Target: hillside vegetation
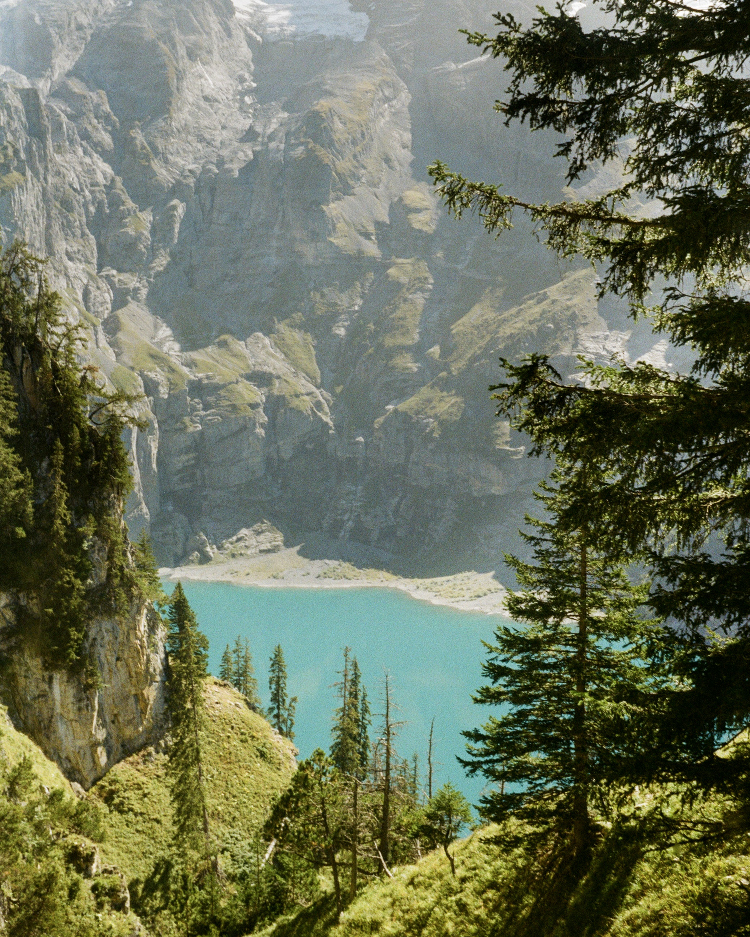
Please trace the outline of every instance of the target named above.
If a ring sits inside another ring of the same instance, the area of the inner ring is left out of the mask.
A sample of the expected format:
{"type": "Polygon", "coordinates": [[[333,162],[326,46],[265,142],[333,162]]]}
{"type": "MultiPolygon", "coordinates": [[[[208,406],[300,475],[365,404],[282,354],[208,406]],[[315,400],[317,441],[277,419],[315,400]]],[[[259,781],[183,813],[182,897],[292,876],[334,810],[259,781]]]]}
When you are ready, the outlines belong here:
{"type": "Polygon", "coordinates": [[[659,829],[664,803],[603,832],[588,873],[577,882],[571,874],[570,854],[550,837],[536,850],[504,845],[496,839],[504,830],[495,825],[482,828],[455,846],[456,874],[454,878],[444,855],[437,850],[415,865],[396,870],[393,879],[384,877],[364,889],[336,923],[330,896],[258,933],[265,937],[357,937],[376,933],[382,937],[505,937],[695,937],[739,937],[750,933],[750,839],[746,832],[711,837],[711,825],[728,806],[714,801],[690,812],[681,830],[659,829]]]}
{"type": "MultiPolygon", "coordinates": [[[[274,731],[266,720],[249,708],[244,698],[228,684],[210,678],[205,685],[206,720],[202,751],[206,763],[207,795],[212,830],[218,843],[250,841],[261,827],[272,804],[287,784],[296,766],[293,746],[274,731]]],[[[102,855],[109,862],[119,867],[129,880],[145,878],[152,870],[157,859],[169,853],[173,834],[169,787],[166,771],[167,754],[148,748],[117,764],[90,792],[90,797],[101,806],[108,835],[102,846],[102,855]]]]}

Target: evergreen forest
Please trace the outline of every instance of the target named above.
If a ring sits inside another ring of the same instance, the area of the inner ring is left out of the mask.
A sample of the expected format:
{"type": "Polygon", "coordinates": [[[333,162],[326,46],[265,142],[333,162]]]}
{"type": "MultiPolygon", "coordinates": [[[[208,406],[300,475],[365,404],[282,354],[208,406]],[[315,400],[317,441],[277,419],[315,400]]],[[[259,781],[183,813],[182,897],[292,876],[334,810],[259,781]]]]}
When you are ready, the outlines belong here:
{"type": "Polygon", "coordinates": [[[428,171],[455,224],[472,212],[496,238],[523,216],[563,264],[596,270],[600,298],[612,297],[693,360],[688,372],[615,357],[606,366],[581,358],[575,375],[563,375],[534,348],[488,376],[491,405],[551,468],[522,531],[524,549],[504,558],[518,585],[506,598],[509,618],[487,636],[474,725],[465,726],[464,770],[487,781],[474,806],[433,766],[433,729],[419,754],[398,753],[398,705],[389,674],[367,692],[354,648],[344,647],[332,697],[331,734],[308,759],[295,761],[294,720],[305,699],[290,695],[284,650],[278,643],[269,662],[265,709],[249,640],[241,635],[223,651],[218,679],[208,674],[208,642],[180,584],[165,596],[147,535],[131,544],[122,513],[131,482],[122,430],[136,423],[137,398],[112,389],[86,362],[84,335],[46,283],[44,263],[15,242],[0,259],[0,591],[23,599],[2,649],[2,665],[21,648],[36,648],[50,674],[70,672],[90,688],[102,680],[88,642],[87,625],[96,616],[124,617],[144,601],[158,613],[166,657],[164,732],[158,743],[128,756],[83,793],[0,713],[0,933],[9,937],[149,934],[155,937],[351,937],[362,934],[437,937],[739,937],[750,934],[750,304],[746,287],[750,257],[750,87],[746,73],[750,4],[740,0],[595,0],[596,17],[581,21],[578,3],[564,2],[524,22],[500,11],[493,34],[467,32],[467,40],[506,71],[507,91],[488,118],[549,134],[567,174],[566,198],[558,203],[532,203],[490,181],[469,180],[438,159],[428,171]],[[604,167],[615,167],[605,188],[586,185],[604,167]]]}

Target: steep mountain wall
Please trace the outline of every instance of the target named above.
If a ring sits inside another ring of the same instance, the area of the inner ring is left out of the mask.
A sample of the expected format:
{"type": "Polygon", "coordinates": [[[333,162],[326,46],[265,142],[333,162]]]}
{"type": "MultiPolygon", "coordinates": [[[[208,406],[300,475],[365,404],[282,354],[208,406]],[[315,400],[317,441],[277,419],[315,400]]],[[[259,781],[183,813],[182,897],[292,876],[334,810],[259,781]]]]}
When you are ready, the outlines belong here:
{"type": "Polygon", "coordinates": [[[485,0],[379,0],[352,4],[353,30],[326,26],[325,2],[305,21],[328,34],[295,32],[284,11],[248,0],[238,10],[227,0],[25,0],[0,6],[0,225],[4,241],[18,235],[51,259],[50,276],[91,332],[90,356],[116,386],[145,393],[148,428],[131,439],[137,488],[130,515],[131,531],[149,523],[162,563],[177,563],[202,546],[204,556],[238,531],[267,519],[289,539],[322,532],[332,544],[359,546],[421,562],[422,568],[496,563],[544,466],[524,459],[523,441],[494,418],[486,387],[497,379],[496,356],[548,350],[565,372],[576,368],[576,354],[631,354],[629,327],[597,307],[593,271],[559,268],[523,224],[497,242],[470,219],[457,224],[444,216],[424,171],[435,156],[472,175],[506,183],[530,198],[560,198],[562,169],[548,159],[551,139],[505,128],[490,108],[502,90],[502,70],[467,46],[458,27],[492,28],[485,0]]]}

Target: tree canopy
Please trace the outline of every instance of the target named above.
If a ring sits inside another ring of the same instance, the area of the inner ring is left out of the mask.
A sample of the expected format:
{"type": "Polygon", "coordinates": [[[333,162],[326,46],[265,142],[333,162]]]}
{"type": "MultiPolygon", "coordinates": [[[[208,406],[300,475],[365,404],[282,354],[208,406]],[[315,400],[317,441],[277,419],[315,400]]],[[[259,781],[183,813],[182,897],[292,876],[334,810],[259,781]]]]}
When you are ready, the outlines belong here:
{"type": "Polygon", "coordinates": [[[508,124],[519,120],[563,135],[556,154],[568,162],[569,197],[555,204],[532,204],[489,183],[470,182],[438,162],[430,172],[453,212],[477,211],[489,230],[498,233],[510,226],[516,210],[530,214],[550,247],[565,257],[581,256],[596,265],[601,290],[626,298],[633,316],[650,315],[655,330],[695,353],[690,374],[617,359],[604,367],[585,362],[583,380],[564,380],[544,355],[533,355],[521,362],[504,362],[508,378],[494,387],[499,411],[531,438],[532,451],[595,467],[597,482],[571,498],[558,520],[569,531],[586,527],[613,554],[643,553],[654,575],[650,604],[660,614],[675,621],[689,643],[676,662],[682,691],[674,695],[661,738],[664,770],[712,783],[728,773],[713,753],[720,741],[744,726],[750,713],[750,690],[739,660],[746,659],[750,597],[744,584],[750,579],[750,437],[748,423],[750,392],[750,300],[745,283],[750,244],[750,136],[750,85],[744,72],[750,11],[746,4],[724,0],[696,6],[677,0],[602,0],[594,5],[601,24],[588,30],[565,3],[523,25],[510,14],[497,14],[498,35],[469,34],[469,41],[502,60],[511,77],[505,99],[496,105],[508,124]],[[577,197],[575,186],[606,162],[617,165],[622,183],[593,198],[577,197]]]}
{"type": "Polygon", "coordinates": [[[35,601],[20,604],[20,633],[41,633],[46,662],[51,666],[84,667],[86,626],[95,613],[118,614],[128,607],[130,596],[144,585],[129,550],[123,519],[124,502],[131,486],[128,458],[121,436],[125,424],[137,422],[127,413],[133,397],[107,390],[93,367],[80,364],[85,345],[82,328],[65,313],[60,296],[47,286],[43,263],[18,242],[0,253],[0,589],[27,592],[35,601]],[[100,551],[100,569],[105,575],[95,573],[93,553],[100,551]]]}

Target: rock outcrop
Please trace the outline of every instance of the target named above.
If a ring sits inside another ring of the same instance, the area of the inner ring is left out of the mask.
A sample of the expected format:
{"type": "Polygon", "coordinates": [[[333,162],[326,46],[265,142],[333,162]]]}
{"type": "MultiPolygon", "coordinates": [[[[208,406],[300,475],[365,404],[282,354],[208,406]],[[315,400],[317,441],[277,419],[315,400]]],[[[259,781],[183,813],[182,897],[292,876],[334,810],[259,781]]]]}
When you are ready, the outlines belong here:
{"type": "Polygon", "coordinates": [[[34,643],[16,640],[14,604],[10,596],[0,596],[0,648],[3,653],[2,687],[13,722],[35,740],[47,757],[56,762],[67,778],[87,789],[115,763],[146,745],[157,741],[164,731],[164,627],[150,604],[142,603],[131,608],[131,614],[120,619],[97,618],[89,626],[87,649],[92,677],[62,670],[48,671],[34,643]]]}
{"type": "MultiPolygon", "coordinates": [[[[598,308],[592,271],[560,270],[554,258],[535,242],[524,222],[496,243],[474,220],[446,220],[426,177],[426,164],[437,156],[472,176],[496,180],[535,200],[562,197],[562,167],[548,159],[554,140],[505,127],[491,112],[503,86],[499,64],[476,56],[457,30],[493,28],[484,0],[375,0],[327,9],[325,1],[283,9],[243,0],[27,0],[0,6],[0,225],[3,241],[19,235],[50,259],[50,277],[91,333],[89,355],[113,385],[144,394],[145,429],[131,438],[136,488],[129,519],[132,533],[149,524],[162,564],[205,559],[225,541],[266,519],[290,539],[313,530],[389,553],[449,564],[496,562],[543,467],[522,458],[524,443],[494,419],[486,387],[497,379],[496,356],[546,350],[568,374],[581,352],[605,361],[614,350],[630,358],[648,351],[617,308],[598,308]],[[308,30],[296,32],[290,10],[308,30]]],[[[517,14],[528,15],[532,4],[517,0],[517,14]]]]}

